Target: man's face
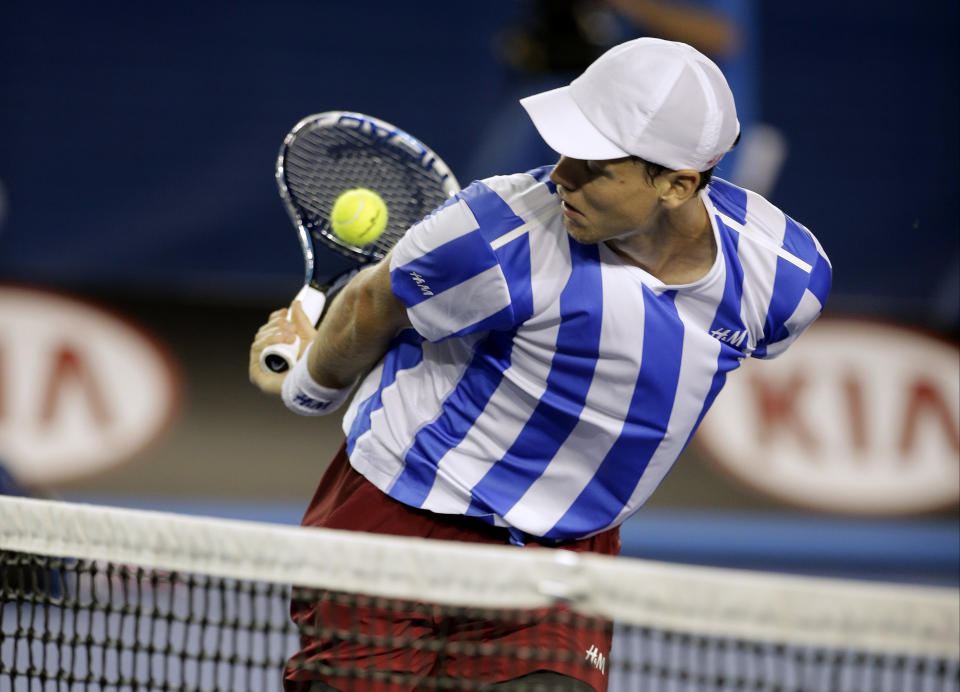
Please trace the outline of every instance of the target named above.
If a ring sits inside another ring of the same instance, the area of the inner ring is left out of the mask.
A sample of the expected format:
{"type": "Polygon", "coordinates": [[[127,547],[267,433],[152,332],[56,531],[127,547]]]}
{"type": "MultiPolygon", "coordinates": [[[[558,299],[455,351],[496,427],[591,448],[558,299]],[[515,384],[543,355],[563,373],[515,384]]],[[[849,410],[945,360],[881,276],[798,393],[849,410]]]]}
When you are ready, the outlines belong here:
{"type": "Polygon", "coordinates": [[[562,156],[550,174],[550,180],[557,185],[558,195],[562,201],[563,223],[569,234],[580,243],[591,244],[632,234],[649,227],[654,218],[658,203],[658,191],[648,176],[644,165],[630,158],[596,161],[579,160],[562,156]]]}

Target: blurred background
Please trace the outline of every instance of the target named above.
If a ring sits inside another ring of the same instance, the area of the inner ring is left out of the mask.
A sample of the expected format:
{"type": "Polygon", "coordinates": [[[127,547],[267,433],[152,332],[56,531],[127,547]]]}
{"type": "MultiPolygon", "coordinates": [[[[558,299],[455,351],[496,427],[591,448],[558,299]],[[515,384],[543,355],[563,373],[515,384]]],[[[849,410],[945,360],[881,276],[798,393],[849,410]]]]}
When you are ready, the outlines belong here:
{"type": "Polygon", "coordinates": [[[417,135],[446,159],[462,182],[551,163],[516,99],[566,82],[608,46],[643,34],[688,41],[713,57],[726,72],[737,97],[744,139],[716,174],[763,194],[816,233],[834,264],[834,288],[824,319],[781,360],[750,365],[731,379],[694,442],[647,506],[624,527],[625,554],[706,564],[941,584],[960,583],[960,432],[958,182],[957,4],[953,2],[763,2],[759,0],[657,1],[346,3],[297,1],[70,3],[0,4],[0,466],[0,488],[72,500],[295,523],[340,440],[339,419],[300,419],[247,384],[248,342],[271,310],[288,303],[302,282],[302,257],[272,179],[275,155],[285,132],[308,113],[340,109],[371,113],[417,135]]]}

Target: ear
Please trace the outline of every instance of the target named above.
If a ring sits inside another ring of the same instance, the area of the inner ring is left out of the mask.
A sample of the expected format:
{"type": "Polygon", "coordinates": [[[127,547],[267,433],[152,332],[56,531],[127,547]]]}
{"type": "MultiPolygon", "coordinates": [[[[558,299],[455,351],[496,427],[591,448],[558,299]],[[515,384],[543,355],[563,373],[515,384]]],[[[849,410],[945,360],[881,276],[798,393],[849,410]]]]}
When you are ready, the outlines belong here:
{"type": "Polygon", "coordinates": [[[695,197],[700,180],[700,173],[693,170],[683,169],[684,170],[668,171],[662,175],[663,183],[659,190],[661,203],[668,209],[676,208],[695,197]]]}

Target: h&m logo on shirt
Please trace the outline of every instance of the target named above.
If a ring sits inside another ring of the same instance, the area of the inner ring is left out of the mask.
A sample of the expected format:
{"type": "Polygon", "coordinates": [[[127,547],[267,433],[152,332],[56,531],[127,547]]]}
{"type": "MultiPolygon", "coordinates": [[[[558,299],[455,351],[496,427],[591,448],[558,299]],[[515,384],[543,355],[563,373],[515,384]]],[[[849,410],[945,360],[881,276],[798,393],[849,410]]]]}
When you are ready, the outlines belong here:
{"type": "Polygon", "coordinates": [[[720,341],[731,345],[738,348],[743,342],[747,335],[747,330],[740,330],[734,331],[730,329],[725,329],[719,328],[711,331],[710,335],[720,341]]]}
{"type": "Polygon", "coordinates": [[[433,296],[434,294],[427,283],[425,279],[419,273],[415,272],[410,272],[410,276],[417,285],[421,292],[425,296],[433,296]]]}

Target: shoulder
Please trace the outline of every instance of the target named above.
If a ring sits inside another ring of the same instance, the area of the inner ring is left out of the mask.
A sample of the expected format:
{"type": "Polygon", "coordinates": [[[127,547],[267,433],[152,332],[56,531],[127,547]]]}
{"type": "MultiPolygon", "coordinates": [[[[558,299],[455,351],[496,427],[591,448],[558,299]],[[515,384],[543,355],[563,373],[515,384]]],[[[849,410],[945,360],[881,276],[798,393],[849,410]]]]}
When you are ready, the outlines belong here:
{"type": "Polygon", "coordinates": [[[548,227],[563,227],[555,222],[559,217],[560,208],[555,186],[548,178],[551,166],[512,175],[495,176],[474,181],[429,216],[409,229],[398,246],[397,257],[407,257],[413,254],[422,254],[455,241],[461,244],[483,244],[499,254],[500,249],[532,231],[548,227]]]}
{"type": "Polygon", "coordinates": [[[477,182],[493,193],[508,201],[517,202],[532,194],[538,194],[555,195],[556,187],[548,178],[553,166],[543,166],[526,172],[504,175],[492,176],[477,182]]]}
{"type": "Polygon", "coordinates": [[[477,253],[479,244],[495,250],[514,236],[527,231],[559,208],[555,187],[548,179],[550,166],[523,173],[493,177],[474,181],[421,221],[409,229],[394,250],[394,265],[431,253],[441,248],[457,253],[469,250],[477,253]]]}
{"type": "Polygon", "coordinates": [[[473,182],[427,218],[410,228],[394,248],[389,265],[393,293],[407,306],[411,321],[422,336],[432,341],[482,330],[509,328],[527,318],[533,309],[531,295],[532,268],[529,241],[530,232],[548,225],[560,213],[553,186],[547,179],[550,170],[537,169],[528,173],[490,178],[473,182]]]}
{"type": "Polygon", "coordinates": [[[551,167],[547,166],[516,174],[490,177],[473,183],[456,195],[469,209],[474,217],[481,232],[488,240],[493,241],[503,233],[510,231],[541,216],[543,210],[557,207],[556,187],[548,178],[551,167]]]}
{"type": "Polygon", "coordinates": [[[796,221],[775,205],[757,193],[736,186],[722,179],[715,179],[707,186],[706,194],[721,226],[721,230],[738,234],[743,239],[736,242],[747,252],[772,253],[782,260],[807,274],[820,260],[829,265],[829,260],[820,242],[806,226],[796,221]]]}
{"type": "Polygon", "coordinates": [[[722,237],[728,267],[739,286],[734,293],[742,303],[741,312],[749,317],[748,329],[757,336],[754,356],[763,357],[779,353],[821,313],[832,283],[832,267],[822,245],[810,230],[761,196],[717,178],[707,187],[707,197],[722,237]]]}

